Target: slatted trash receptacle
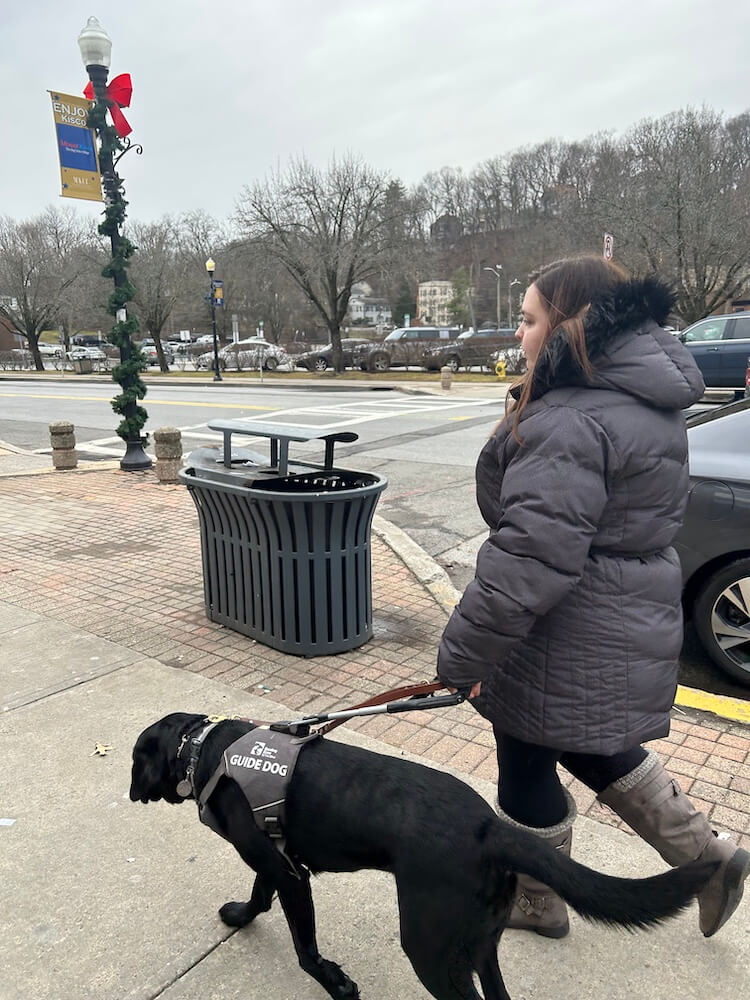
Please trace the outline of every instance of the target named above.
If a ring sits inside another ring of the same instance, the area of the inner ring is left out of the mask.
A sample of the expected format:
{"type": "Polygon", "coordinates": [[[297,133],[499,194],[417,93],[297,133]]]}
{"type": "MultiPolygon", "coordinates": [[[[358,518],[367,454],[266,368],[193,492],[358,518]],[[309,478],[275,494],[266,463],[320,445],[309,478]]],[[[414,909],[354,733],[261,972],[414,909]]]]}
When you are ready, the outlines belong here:
{"type": "Polygon", "coordinates": [[[388,483],[383,477],[333,467],[334,444],[358,440],[353,431],[325,435],[303,427],[233,421],[213,421],[207,426],[224,434],[224,452],[203,448],[191,454],[178,476],[188,489],[199,513],[205,604],[208,617],[278,650],[304,656],[331,654],[356,648],[372,637],[371,524],[378,497],[388,483]],[[289,460],[289,443],[317,441],[325,442],[324,464],[289,460]],[[256,436],[270,440],[270,458],[246,449],[231,450],[232,435],[256,436]]]}

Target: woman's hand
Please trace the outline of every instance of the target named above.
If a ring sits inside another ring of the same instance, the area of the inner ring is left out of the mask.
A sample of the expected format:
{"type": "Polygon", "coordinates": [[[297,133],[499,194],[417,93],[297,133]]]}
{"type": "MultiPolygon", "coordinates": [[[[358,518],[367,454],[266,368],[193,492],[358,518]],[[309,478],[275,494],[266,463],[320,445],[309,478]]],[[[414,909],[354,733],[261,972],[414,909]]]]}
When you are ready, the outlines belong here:
{"type": "MultiPolygon", "coordinates": [[[[480,695],[481,688],[481,681],[477,681],[472,687],[470,691],[468,697],[470,701],[480,695]]],[[[447,686],[447,690],[455,694],[458,688],[447,686]]]]}

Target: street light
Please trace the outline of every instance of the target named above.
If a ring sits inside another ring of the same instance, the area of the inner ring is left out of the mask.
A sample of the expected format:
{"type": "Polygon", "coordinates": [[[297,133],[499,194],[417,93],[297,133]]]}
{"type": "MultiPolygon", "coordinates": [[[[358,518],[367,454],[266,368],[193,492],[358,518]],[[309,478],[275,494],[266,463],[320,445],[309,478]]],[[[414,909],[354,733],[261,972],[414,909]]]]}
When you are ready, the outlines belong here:
{"type": "Polygon", "coordinates": [[[501,276],[500,272],[503,270],[502,265],[497,264],[496,269],[488,266],[484,267],[483,269],[492,273],[496,278],[497,315],[497,326],[499,330],[502,326],[501,307],[501,301],[500,282],[501,276]]]}
{"type": "Polygon", "coordinates": [[[513,328],[512,307],[512,303],[511,296],[512,288],[516,285],[520,285],[521,283],[520,279],[515,279],[510,282],[508,292],[508,324],[509,328],[513,328]]]}
{"type": "Polygon", "coordinates": [[[105,203],[104,220],[99,227],[99,232],[110,237],[112,259],[106,272],[112,275],[115,289],[107,309],[116,319],[109,338],[120,350],[120,363],[113,374],[123,391],[112,402],[113,410],[123,417],[116,433],[126,442],[126,453],[119,463],[122,471],[138,471],[150,468],[152,463],[142,447],[147,439],[141,433],[148,414],[137,402],[146,395],[146,387],[139,375],[147,367],[140,351],[134,347],[131,337],[138,329],[137,319],[128,317],[125,304],[134,297],[135,290],[129,280],[127,270],[129,259],[135,251],[133,244],[122,235],[126,204],[122,181],[114,168],[123,154],[134,147],[139,154],[143,148],[121,140],[116,128],[107,124],[106,115],[113,103],[108,97],[107,80],[113,42],[95,17],[90,17],[78,38],[81,56],[93,89],[95,102],[89,113],[87,124],[96,131],[99,147],[99,159],[105,203]]]}
{"type": "Polygon", "coordinates": [[[213,279],[215,265],[214,260],[210,258],[205,261],[205,266],[210,278],[210,298],[212,322],[212,328],[214,355],[214,381],[222,381],[219,363],[216,321],[215,289],[213,279]]]}

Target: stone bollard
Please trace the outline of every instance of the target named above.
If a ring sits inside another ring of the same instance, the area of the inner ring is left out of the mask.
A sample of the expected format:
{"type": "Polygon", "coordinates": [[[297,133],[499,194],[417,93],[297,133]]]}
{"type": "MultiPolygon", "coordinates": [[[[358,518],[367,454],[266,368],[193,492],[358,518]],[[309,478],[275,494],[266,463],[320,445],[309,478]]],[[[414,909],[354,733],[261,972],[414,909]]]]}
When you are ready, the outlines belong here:
{"type": "Polygon", "coordinates": [[[74,425],[67,421],[57,421],[49,424],[50,441],[51,439],[53,465],[56,470],[68,470],[77,468],[78,457],[75,448],[75,443],[74,425]]]}
{"type": "Polygon", "coordinates": [[[452,379],[452,371],[450,367],[446,365],[441,368],[441,388],[447,390],[451,389],[452,379]]]}
{"type": "Polygon", "coordinates": [[[174,427],[161,427],[154,432],[155,453],[156,457],[155,471],[160,483],[178,483],[178,472],[182,464],[182,453],[181,434],[180,430],[174,427]]]}

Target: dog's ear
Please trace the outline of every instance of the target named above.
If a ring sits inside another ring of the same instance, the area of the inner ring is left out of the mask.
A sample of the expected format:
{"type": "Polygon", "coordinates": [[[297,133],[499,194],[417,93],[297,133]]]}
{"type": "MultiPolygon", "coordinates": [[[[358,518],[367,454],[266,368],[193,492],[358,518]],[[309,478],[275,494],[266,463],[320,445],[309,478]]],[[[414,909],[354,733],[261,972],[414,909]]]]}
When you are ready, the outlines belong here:
{"type": "Polygon", "coordinates": [[[176,786],[179,779],[176,770],[177,751],[182,732],[187,730],[195,716],[182,713],[174,713],[145,729],[138,738],[133,750],[133,761],[129,796],[132,801],[140,801],[144,803],[165,799],[170,802],[181,802],[182,798],[176,794],[176,786]]]}

